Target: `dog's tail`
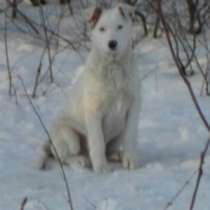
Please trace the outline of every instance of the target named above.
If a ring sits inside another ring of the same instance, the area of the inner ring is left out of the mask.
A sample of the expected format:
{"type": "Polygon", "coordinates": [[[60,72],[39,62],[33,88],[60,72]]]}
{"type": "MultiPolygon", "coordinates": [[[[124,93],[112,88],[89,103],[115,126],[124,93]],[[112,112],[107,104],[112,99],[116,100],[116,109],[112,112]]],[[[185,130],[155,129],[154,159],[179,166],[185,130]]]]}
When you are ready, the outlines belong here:
{"type": "Polygon", "coordinates": [[[46,168],[46,164],[49,157],[52,156],[51,147],[51,143],[48,141],[46,142],[40,146],[39,146],[37,151],[36,154],[36,168],[38,168],[44,170],[46,168]]]}

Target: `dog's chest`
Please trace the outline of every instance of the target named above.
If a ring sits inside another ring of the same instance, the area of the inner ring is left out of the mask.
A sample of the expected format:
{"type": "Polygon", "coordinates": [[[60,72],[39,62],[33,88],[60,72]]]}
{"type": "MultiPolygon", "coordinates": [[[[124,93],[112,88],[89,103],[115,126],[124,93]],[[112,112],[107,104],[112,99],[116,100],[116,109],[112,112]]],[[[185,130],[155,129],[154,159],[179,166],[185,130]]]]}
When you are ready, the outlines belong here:
{"type": "Polygon", "coordinates": [[[106,141],[108,141],[119,135],[124,128],[125,126],[126,121],[126,117],[128,109],[130,103],[129,96],[123,93],[120,93],[110,105],[105,114],[103,122],[103,127],[106,141]]]}
{"type": "Polygon", "coordinates": [[[113,113],[120,112],[124,103],[129,100],[130,92],[130,87],[129,89],[130,84],[128,75],[123,67],[115,64],[110,65],[97,67],[91,72],[87,74],[84,81],[86,85],[84,89],[85,93],[85,105],[88,110],[98,110],[105,115],[111,108],[113,111],[113,113]]]}
{"type": "Polygon", "coordinates": [[[101,77],[103,84],[104,82],[105,90],[114,92],[118,91],[122,91],[128,84],[129,78],[127,74],[126,69],[125,67],[114,63],[114,64],[107,65],[107,66],[102,69],[101,77]]]}

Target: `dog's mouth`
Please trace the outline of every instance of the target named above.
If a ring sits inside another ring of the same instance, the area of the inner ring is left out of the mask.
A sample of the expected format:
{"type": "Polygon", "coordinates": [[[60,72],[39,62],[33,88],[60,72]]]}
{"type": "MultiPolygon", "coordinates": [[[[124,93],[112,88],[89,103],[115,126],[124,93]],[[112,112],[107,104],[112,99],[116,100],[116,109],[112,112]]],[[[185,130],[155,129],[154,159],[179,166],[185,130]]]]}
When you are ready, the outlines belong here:
{"type": "Polygon", "coordinates": [[[118,56],[118,53],[115,51],[111,51],[110,53],[110,57],[114,60],[113,61],[117,60],[118,56]]]}

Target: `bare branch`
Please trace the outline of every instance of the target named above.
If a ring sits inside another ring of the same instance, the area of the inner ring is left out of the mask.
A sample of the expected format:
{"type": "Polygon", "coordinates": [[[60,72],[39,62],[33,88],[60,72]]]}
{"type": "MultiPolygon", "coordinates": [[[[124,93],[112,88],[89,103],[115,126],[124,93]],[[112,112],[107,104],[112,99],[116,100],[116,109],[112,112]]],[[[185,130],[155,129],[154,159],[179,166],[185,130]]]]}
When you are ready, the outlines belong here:
{"type": "Polygon", "coordinates": [[[173,37],[173,41],[174,39],[173,34],[171,29],[169,25],[166,21],[162,12],[161,7],[161,0],[157,0],[158,6],[158,14],[160,17],[165,33],[166,37],[170,50],[171,54],[180,75],[184,82],[187,87],[193,102],[200,117],[203,123],[209,132],[210,128],[210,127],[209,123],[204,115],[203,111],[202,110],[199,105],[198,101],[196,97],[190,82],[186,76],[184,72],[185,72],[185,67],[181,61],[180,57],[176,54],[175,50],[172,43],[172,39],[171,36],[173,37]]]}
{"type": "Polygon", "coordinates": [[[8,75],[9,85],[9,95],[12,96],[12,74],[10,64],[8,49],[8,42],[7,37],[8,39],[7,30],[7,18],[5,14],[4,21],[5,25],[4,30],[4,38],[5,48],[6,62],[8,75]]]}
{"type": "Polygon", "coordinates": [[[200,161],[198,169],[198,173],[196,183],[193,194],[189,210],[193,210],[194,209],[194,205],[196,200],[197,195],[201,180],[201,179],[203,175],[203,167],[206,155],[209,148],[210,142],[210,136],[208,140],[209,141],[207,141],[203,151],[201,153],[200,157],[200,161]]]}
{"type": "Polygon", "coordinates": [[[47,29],[46,25],[45,14],[44,16],[44,11],[41,4],[40,3],[39,8],[40,14],[42,22],[42,26],[44,30],[45,39],[47,51],[48,52],[49,68],[50,76],[50,80],[53,84],[54,79],[53,75],[52,62],[51,50],[50,46],[50,42],[47,29]]]}
{"type": "Polygon", "coordinates": [[[21,203],[20,210],[24,210],[26,204],[28,200],[28,198],[26,197],[24,197],[21,203]]]}
{"type": "Polygon", "coordinates": [[[41,57],[37,70],[37,74],[36,72],[34,87],[32,93],[32,98],[35,98],[36,96],[36,94],[37,88],[39,84],[39,80],[42,68],[42,57],[41,57]]]}
{"type": "Polygon", "coordinates": [[[166,205],[164,209],[165,210],[169,209],[174,203],[176,200],[182,193],[190,183],[192,179],[197,172],[197,170],[193,172],[193,174],[188,178],[190,179],[187,179],[183,185],[176,193],[166,205]]]}
{"type": "MultiPolygon", "coordinates": [[[[172,39],[176,41],[176,40],[169,24],[167,23],[163,13],[162,12],[161,4],[161,0],[157,0],[158,10],[159,11],[157,11],[162,23],[166,37],[170,50],[173,59],[175,63],[179,73],[184,82],[188,89],[191,96],[192,100],[201,119],[208,131],[210,131],[210,126],[208,121],[207,120],[200,107],[190,82],[184,73],[185,69],[185,67],[182,62],[180,58],[178,53],[175,50],[173,46],[172,39]]],[[[189,210],[193,210],[201,180],[203,173],[203,167],[205,159],[210,143],[210,136],[205,146],[203,151],[201,152],[198,172],[197,179],[192,198],[189,210]]]]}
{"type": "Polygon", "coordinates": [[[31,99],[28,93],[23,80],[19,75],[18,78],[19,79],[24,90],[26,96],[32,108],[34,113],[37,117],[39,121],[51,144],[55,154],[56,158],[58,161],[61,171],[62,175],[66,190],[68,198],[68,202],[69,204],[70,210],[74,210],[73,205],[73,203],[70,189],[67,177],[59,155],[53,142],[49,132],[39,113],[36,108],[31,99]]]}

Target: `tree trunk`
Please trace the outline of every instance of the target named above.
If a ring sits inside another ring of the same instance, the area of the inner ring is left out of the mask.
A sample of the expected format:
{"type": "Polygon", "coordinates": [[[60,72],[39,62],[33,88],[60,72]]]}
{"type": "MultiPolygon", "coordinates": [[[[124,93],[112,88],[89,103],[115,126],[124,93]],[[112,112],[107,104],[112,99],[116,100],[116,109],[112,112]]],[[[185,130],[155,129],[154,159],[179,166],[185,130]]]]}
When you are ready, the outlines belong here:
{"type": "Polygon", "coordinates": [[[12,18],[15,19],[17,15],[17,2],[18,1],[14,0],[12,2],[12,18]]]}
{"type": "Polygon", "coordinates": [[[199,13],[197,12],[197,8],[196,8],[198,5],[199,0],[198,0],[196,4],[195,4],[193,0],[186,0],[188,8],[189,16],[189,29],[188,29],[190,33],[194,34],[198,34],[201,33],[202,28],[201,24],[200,17],[199,13]],[[197,28],[196,26],[196,21],[198,24],[197,28]]]}

